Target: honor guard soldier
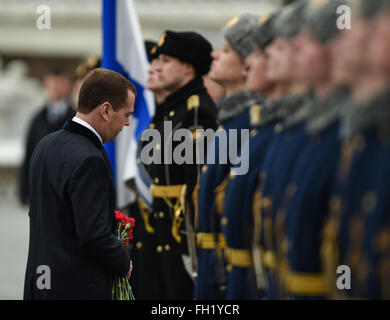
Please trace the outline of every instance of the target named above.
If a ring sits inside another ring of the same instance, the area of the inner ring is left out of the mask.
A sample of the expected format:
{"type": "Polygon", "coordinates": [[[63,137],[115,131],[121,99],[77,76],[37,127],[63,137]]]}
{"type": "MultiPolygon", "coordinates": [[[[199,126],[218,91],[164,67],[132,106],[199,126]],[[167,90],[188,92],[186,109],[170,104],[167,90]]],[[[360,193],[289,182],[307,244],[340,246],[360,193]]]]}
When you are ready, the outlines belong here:
{"type": "Polygon", "coordinates": [[[348,32],[343,32],[341,42],[345,49],[351,51],[352,45],[354,52],[344,56],[349,65],[353,65],[354,79],[350,82],[351,94],[351,106],[342,115],[341,122],[342,152],[338,174],[338,192],[332,198],[330,202],[331,213],[324,231],[323,256],[324,263],[334,261],[328,267],[327,273],[331,275],[341,265],[347,268],[345,278],[351,286],[347,287],[330,276],[328,285],[332,289],[331,298],[389,299],[389,261],[390,247],[389,234],[390,190],[387,179],[390,172],[390,114],[389,110],[390,96],[390,66],[387,52],[390,45],[390,7],[388,1],[361,1],[360,11],[355,12],[352,19],[354,27],[348,32]]]}
{"type": "Polygon", "coordinates": [[[266,50],[269,58],[267,75],[272,81],[284,83],[288,93],[280,99],[280,120],[274,127],[274,133],[261,167],[258,186],[254,199],[255,217],[260,216],[260,222],[255,224],[255,235],[259,237],[261,255],[266,277],[266,295],[270,300],[279,297],[277,287],[277,270],[280,274],[280,264],[277,264],[275,234],[275,216],[280,204],[288,176],[291,171],[294,159],[297,155],[305,139],[304,125],[298,121],[293,123],[294,118],[312,102],[311,95],[307,93],[307,87],[297,82],[293,66],[294,51],[290,40],[300,32],[303,12],[307,1],[298,1],[286,6],[273,22],[276,39],[270,43],[266,50]],[[288,125],[288,129],[284,129],[288,125]]]}
{"type": "MultiPolygon", "coordinates": [[[[227,245],[220,226],[223,202],[228,181],[230,168],[239,158],[241,145],[247,138],[240,129],[249,130],[252,126],[251,112],[257,112],[259,106],[264,100],[264,96],[251,93],[245,89],[246,71],[244,59],[248,56],[252,49],[250,37],[259,17],[250,13],[232,18],[223,29],[224,41],[222,47],[212,53],[213,60],[209,77],[224,87],[226,95],[219,103],[218,119],[220,126],[208,151],[214,158],[208,157],[207,164],[203,167],[200,181],[199,198],[199,227],[197,231],[197,243],[199,251],[198,258],[198,275],[195,285],[195,299],[225,299],[226,282],[225,264],[223,251],[227,245]],[[234,129],[236,138],[231,137],[230,129],[234,129]]],[[[247,160],[241,157],[241,163],[247,160]]]]}
{"type": "MultiPolygon", "coordinates": [[[[267,101],[251,108],[250,113],[252,127],[250,131],[249,143],[241,148],[241,156],[249,158],[248,172],[240,174],[236,165],[230,169],[230,175],[223,207],[223,225],[222,229],[226,239],[227,246],[225,254],[227,261],[226,271],[227,277],[227,299],[251,299],[260,298],[264,289],[264,279],[259,269],[255,268],[257,277],[255,280],[254,266],[252,254],[252,232],[253,228],[252,209],[252,201],[261,165],[273,133],[273,128],[276,122],[277,114],[276,104],[267,101]],[[257,293],[256,287],[260,290],[257,293]]],[[[272,23],[277,13],[270,15],[265,15],[259,18],[251,39],[254,48],[252,52],[246,59],[246,64],[248,68],[246,87],[253,92],[261,93],[267,97],[273,97],[279,88],[276,84],[268,80],[266,75],[267,69],[267,59],[265,52],[267,45],[273,40],[272,23]]]]}
{"type": "Polygon", "coordinates": [[[322,269],[320,255],[321,232],[324,220],[328,211],[328,203],[338,164],[340,146],[338,136],[338,116],[348,96],[348,91],[338,87],[331,81],[330,72],[332,67],[330,58],[331,42],[339,32],[337,25],[338,14],[337,7],[347,4],[344,0],[322,1],[313,0],[309,2],[304,11],[302,26],[302,32],[292,40],[295,51],[297,81],[311,85],[315,96],[314,101],[286,121],[287,128],[294,124],[297,128],[303,125],[305,137],[294,139],[300,136],[300,132],[289,129],[291,136],[285,140],[290,142],[291,151],[285,152],[288,148],[282,147],[279,151],[280,155],[284,160],[292,165],[278,210],[275,217],[276,239],[280,269],[279,280],[283,297],[298,299],[315,299],[324,298],[327,293],[325,279],[322,269]]]}
{"type": "Polygon", "coordinates": [[[147,132],[160,137],[157,143],[150,142],[153,148],[146,152],[146,144],[141,151],[141,160],[148,165],[148,175],[150,179],[150,190],[152,198],[152,212],[148,221],[155,232],[156,242],[155,271],[157,285],[160,289],[160,299],[193,299],[193,279],[196,261],[195,254],[194,224],[195,214],[193,192],[200,173],[200,165],[196,163],[195,151],[187,156],[187,146],[195,150],[195,144],[199,138],[196,129],[216,129],[216,107],[206,90],[203,84],[202,76],[209,71],[211,60],[211,45],[205,38],[194,32],[181,32],[165,31],[152,53],[158,56],[156,66],[160,87],[169,93],[164,102],[158,106],[160,110],[147,132]],[[184,137],[186,159],[181,163],[183,150],[178,154],[176,148],[179,144],[176,136],[184,137]],[[150,153],[152,153],[152,161],[150,161],[150,153]]]}

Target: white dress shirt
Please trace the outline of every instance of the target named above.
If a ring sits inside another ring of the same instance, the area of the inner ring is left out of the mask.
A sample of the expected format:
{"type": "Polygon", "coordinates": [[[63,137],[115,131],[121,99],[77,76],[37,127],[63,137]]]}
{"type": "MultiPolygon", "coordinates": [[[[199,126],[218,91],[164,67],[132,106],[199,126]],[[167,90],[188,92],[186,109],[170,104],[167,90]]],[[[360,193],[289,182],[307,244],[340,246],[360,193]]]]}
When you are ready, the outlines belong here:
{"type": "Polygon", "coordinates": [[[90,124],[83,120],[75,116],[72,120],[73,121],[87,128],[93,132],[99,139],[102,144],[103,142],[101,137],[97,132],[90,124]]]}

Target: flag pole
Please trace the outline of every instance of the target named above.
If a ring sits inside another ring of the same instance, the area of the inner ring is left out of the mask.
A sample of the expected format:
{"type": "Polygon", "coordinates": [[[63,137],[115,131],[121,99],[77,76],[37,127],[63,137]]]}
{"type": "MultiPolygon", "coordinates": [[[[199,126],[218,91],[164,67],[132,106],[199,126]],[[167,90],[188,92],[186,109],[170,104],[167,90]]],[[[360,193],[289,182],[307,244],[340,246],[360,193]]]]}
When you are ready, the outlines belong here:
{"type": "MultiPolygon", "coordinates": [[[[116,43],[115,29],[116,27],[116,0],[102,0],[102,41],[103,45],[102,46],[103,50],[102,55],[102,67],[108,69],[115,71],[116,43]]],[[[114,180],[116,186],[116,153],[115,142],[107,142],[104,146],[111,164],[114,180]]]]}

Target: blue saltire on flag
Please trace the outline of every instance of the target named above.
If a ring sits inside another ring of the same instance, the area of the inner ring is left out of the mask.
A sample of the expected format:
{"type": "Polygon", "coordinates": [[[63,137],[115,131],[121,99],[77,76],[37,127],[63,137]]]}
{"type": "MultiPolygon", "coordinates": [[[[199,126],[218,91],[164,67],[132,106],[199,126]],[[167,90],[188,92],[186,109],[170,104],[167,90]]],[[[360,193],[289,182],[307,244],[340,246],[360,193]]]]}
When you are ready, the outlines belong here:
{"type": "Polygon", "coordinates": [[[125,181],[136,177],[136,143],[142,132],[149,124],[154,112],[154,101],[151,92],[145,89],[146,85],[147,72],[148,66],[147,57],[136,10],[134,5],[133,0],[103,0],[102,16],[103,42],[102,67],[118,72],[128,78],[135,86],[137,90],[137,94],[134,107],[134,112],[131,118],[130,126],[124,128],[115,141],[105,144],[105,148],[111,163],[112,168],[117,189],[117,205],[120,209],[135,200],[135,194],[125,186],[125,181]]]}

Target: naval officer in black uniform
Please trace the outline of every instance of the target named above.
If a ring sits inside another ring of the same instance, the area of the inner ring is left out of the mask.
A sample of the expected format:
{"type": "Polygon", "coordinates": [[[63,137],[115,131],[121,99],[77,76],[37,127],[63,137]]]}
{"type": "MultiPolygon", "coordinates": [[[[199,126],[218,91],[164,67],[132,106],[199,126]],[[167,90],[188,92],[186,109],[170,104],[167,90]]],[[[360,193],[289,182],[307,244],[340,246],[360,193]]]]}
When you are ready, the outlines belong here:
{"type": "Polygon", "coordinates": [[[156,242],[156,270],[161,299],[193,299],[193,279],[195,275],[196,265],[194,231],[196,216],[196,194],[194,190],[198,180],[202,163],[196,163],[196,141],[203,137],[198,135],[195,129],[216,129],[216,106],[204,87],[202,76],[208,73],[211,62],[211,45],[205,38],[194,32],[181,32],[165,31],[152,53],[158,56],[156,67],[161,88],[167,91],[168,95],[163,103],[159,106],[159,117],[154,119],[149,129],[155,129],[161,137],[161,142],[154,145],[153,152],[161,156],[161,162],[155,161],[148,166],[148,173],[152,181],[150,188],[153,197],[152,204],[152,213],[149,221],[151,227],[155,230],[156,242]],[[171,140],[178,129],[187,129],[189,134],[183,137],[193,148],[192,162],[177,163],[174,150],[181,142],[171,140]],[[172,133],[164,132],[164,126],[171,127],[172,133]]]}

